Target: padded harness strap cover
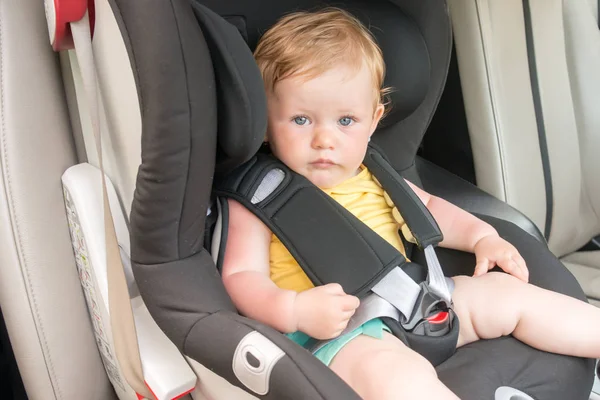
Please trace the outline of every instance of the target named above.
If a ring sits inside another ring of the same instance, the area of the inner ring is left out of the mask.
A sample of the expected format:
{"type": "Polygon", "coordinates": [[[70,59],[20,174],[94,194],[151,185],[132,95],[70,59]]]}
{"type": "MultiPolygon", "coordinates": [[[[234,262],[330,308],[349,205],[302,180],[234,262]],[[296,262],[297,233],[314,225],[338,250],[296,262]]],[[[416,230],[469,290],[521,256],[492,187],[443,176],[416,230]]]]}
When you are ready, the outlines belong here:
{"type": "Polygon", "coordinates": [[[315,285],[322,285],[330,283],[340,283],[346,293],[362,297],[393,268],[407,264],[406,259],[391,245],[326,194],[302,176],[295,173],[277,159],[267,155],[259,154],[247,163],[238,168],[224,180],[216,185],[215,195],[234,199],[245,206],[261,219],[284,244],[315,285]],[[279,170],[283,172],[283,180],[261,201],[252,201],[265,176],[272,170],[279,170]]]}
{"type": "Polygon", "coordinates": [[[417,242],[418,246],[422,249],[430,245],[435,246],[443,240],[443,236],[435,220],[429,211],[405,181],[382,156],[383,153],[379,151],[371,144],[368,148],[364,161],[364,164],[377,179],[388,194],[394,203],[402,209],[402,216],[417,242]]]}

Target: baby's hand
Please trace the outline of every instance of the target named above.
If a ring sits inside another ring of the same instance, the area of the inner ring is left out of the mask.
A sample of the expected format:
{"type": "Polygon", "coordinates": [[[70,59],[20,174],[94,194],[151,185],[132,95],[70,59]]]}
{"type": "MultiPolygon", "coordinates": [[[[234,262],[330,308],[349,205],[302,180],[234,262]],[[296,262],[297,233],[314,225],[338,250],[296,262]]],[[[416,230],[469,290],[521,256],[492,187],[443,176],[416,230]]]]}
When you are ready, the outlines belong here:
{"type": "Polygon", "coordinates": [[[295,309],[298,329],[310,336],[322,340],[338,337],[346,327],[350,319],[359,305],[359,298],[346,294],[338,283],[332,283],[307,290],[298,294],[295,301],[295,309]]]}
{"type": "Polygon", "coordinates": [[[474,248],[477,263],[475,269],[474,276],[479,276],[485,274],[496,265],[506,272],[520,279],[525,282],[528,282],[529,274],[525,261],[514,246],[505,240],[496,235],[488,235],[479,240],[476,244],[474,248]]]}

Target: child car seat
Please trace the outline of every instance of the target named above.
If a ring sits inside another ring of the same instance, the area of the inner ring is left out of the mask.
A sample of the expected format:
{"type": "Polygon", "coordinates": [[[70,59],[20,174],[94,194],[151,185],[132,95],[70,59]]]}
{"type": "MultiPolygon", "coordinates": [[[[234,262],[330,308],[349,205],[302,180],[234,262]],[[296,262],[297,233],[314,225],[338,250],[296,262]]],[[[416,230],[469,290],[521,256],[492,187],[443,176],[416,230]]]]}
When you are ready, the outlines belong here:
{"type": "MultiPolygon", "coordinates": [[[[314,1],[273,1],[258,10],[254,1],[223,2],[171,0],[140,3],[112,0],[113,9],[127,35],[130,59],[134,70],[143,112],[142,157],[130,219],[131,255],[138,287],[154,319],[181,351],[248,392],[261,398],[351,399],[357,397],[340,379],[305,351],[271,328],[238,315],[223,287],[213,261],[204,245],[205,215],[211,204],[210,189],[214,172],[221,175],[250,158],[263,140],[265,121],[263,85],[244,40],[253,49],[260,34],[285,12],[322,4],[314,1]],[[221,16],[214,18],[197,6],[201,2],[221,16]],[[148,25],[160,21],[160,29],[148,30],[148,25]]],[[[446,4],[442,1],[395,0],[374,2],[346,1],[342,4],[370,26],[383,50],[389,71],[386,84],[397,88],[392,97],[393,110],[373,138],[385,151],[394,168],[414,183],[466,207],[495,226],[500,233],[517,246],[530,266],[532,283],[584,299],[580,288],[540,241],[514,225],[531,226],[521,215],[414,155],[434,111],[445,80],[451,47],[451,33],[446,4]]],[[[510,337],[474,343],[463,348],[437,368],[440,378],[463,399],[491,398],[501,385],[516,387],[534,397],[548,399],[587,398],[592,381],[593,361],[550,354],[534,350],[510,337]]],[[[474,264],[469,255],[441,250],[440,257],[447,274],[470,273],[474,264]]],[[[423,257],[415,250],[412,259],[423,257]]]]}

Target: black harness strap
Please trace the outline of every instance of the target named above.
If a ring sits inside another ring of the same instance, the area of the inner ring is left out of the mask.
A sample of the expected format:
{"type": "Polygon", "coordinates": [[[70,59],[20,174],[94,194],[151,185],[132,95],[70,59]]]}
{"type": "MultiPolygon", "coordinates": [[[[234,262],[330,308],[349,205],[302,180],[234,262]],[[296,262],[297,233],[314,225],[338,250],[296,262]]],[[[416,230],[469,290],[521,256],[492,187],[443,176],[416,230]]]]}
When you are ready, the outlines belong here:
{"type": "Polygon", "coordinates": [[[443,240],[443,236],[435,220],[429,211],[415,193],[404,180],[392,167],[384,158],[381,153],[371,146],[369,146],[363,163],[377,179],[388,194],[396,206],[402,210],[402,216],[410,230],[416,240],[419,247],[424,248],[430,245],[435,246],[443,240]]]}
{"type": "MultiPolygon", "coordinates": [[[[362,297],[392,269],[398,266],[403,267],[407,262],[400,252],[340,205],[333,199],[302,176],[295,173],[282,163],[271,156],[259,154],[254,159],[237,169],[223,181],[216,185],[215,195],[233,199],[241,203],[261,219],[284,244],[315,285],[321,285],[335,282],[341,284],[345,292],[362,297]],[[271,180],[270,176],[280,176],[278,182],[267,190],[268,194],[264,198],[256,199],[257,192],[266,192],[260,186],[271,180]]],[[[422,274],[419,267],[417,275],[422,274]]],[[[412,278],[421,281],[421,277],[412,278]]]]}

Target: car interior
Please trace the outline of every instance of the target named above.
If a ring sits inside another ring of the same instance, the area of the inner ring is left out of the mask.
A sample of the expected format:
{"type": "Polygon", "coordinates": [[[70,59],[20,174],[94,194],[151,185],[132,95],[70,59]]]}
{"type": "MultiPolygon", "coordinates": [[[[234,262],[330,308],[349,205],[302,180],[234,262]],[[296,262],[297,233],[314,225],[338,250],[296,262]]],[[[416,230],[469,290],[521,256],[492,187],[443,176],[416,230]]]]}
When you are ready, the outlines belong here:
{"type": "MultiPolygon", "coordinates": [[[[524,248],[548,248],[559,260],[537,284],[580,298],[600,307],[600,182],[593,173],[600,167],[600,112],[596,111],[600,89],[600,25],[598,0],[279,0],[144,0],[23,0],[0,2],[0,326],[0,397],[4,399],[193,399],[200,400],[259,399],[359,399],[358,395],[317,359],[273,329],[239,315],[221,284],[212,238],[219,235],[223,214],[211,194],[213,179],[252,158],[262,141],[265,119],[263,86],[251,53],[261,34],[286,12],[332,5],[351,11],[369,27],[383,51],[388,70],[386,81],[397,89],[392,96],[392,111],[373,137],[398,173],[431,193],[444,198],[494,225],[499,232],[518,232],[511,236],[524,248]],[[133,310],[128,321],[116,320],[124,306],[114,302],[115,278],[106,268],[113,240],[127,297],[125,310],[133,310]],[[135,345],[122,340],[128,322],[135,327],[135,345]],[[109,204],[115,238],[110,237],[104,211],[109,204]],[[106,195],[103,199],[102,176],[106,176],[106,195]]],[[[600,400],[599,362],[545,353],[507,337],[470,344],[436,367],[439,378],[462,399],[581,399],[600,400]]],[[[457,254],[438,250],[442,265],[457,254]]]]}

